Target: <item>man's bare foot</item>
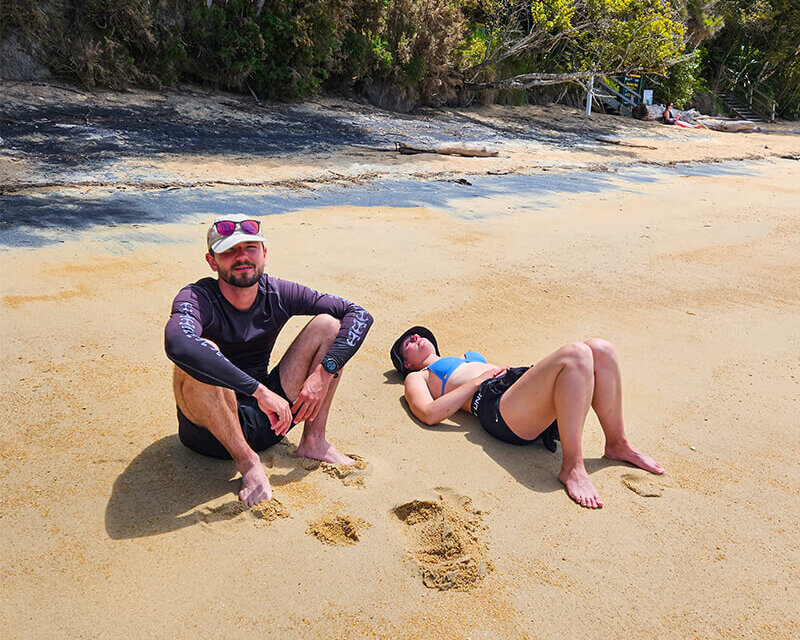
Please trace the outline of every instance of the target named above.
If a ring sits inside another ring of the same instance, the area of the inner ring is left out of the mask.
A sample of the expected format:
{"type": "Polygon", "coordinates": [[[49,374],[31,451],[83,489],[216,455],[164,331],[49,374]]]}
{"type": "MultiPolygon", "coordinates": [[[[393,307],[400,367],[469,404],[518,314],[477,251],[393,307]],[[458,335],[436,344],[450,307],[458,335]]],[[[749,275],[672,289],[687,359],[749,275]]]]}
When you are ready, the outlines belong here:
{"type": "Polygon", "coordinates": [[[610,459],[628,462],[651,473],[659,475],[664,473],[663,467],[652,458],[642,453],[633,447],[626,441],[621,444],[614,446],[606,445],[604,455],[605,457],[610,459]]]}
{"type": "Polygon", "coordinates": [[[581,467],[576,467],[570,470],[562,469],[558,475],[559,480],[566,486],[569,495],[579,504],[584,507],[593,509],[603,507],[603,502],[590,480],[585,468],[581,467]]]}
{"type": "Polygon", "coordinates": [[[298,446],[297,453],[298,456],[318,460],[335,464],[340,464],[350,466],[354,465],[356,461],[340,452],[323,438],[316,439],[308,438],[303,438],[298,446]]]}
{"type": "Polygon", "coordinates": [[[255,461],[249,467],[244,470],[240,469],[242,476],[242,487],[239,493],[240,500],[247,506],[252,506],[266,500],[268,501],[272,499],[272,490],[260,460],[256,455],[255,461]]]}

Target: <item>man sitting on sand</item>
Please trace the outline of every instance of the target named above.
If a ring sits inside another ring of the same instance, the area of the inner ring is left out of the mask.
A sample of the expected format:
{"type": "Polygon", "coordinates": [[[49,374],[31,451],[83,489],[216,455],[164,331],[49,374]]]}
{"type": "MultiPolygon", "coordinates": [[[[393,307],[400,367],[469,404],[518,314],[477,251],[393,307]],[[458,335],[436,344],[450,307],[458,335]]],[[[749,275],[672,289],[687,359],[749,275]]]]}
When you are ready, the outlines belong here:
{"type": "Polygon", "coordinates": [[[428,425],[434,425],[462,410],[472,413],[490,435],[511,444],[527,444],[556,429],[562,443],[563,459],[558,477],[574,500],[586,508],[599,508],[604,504],[592,484],[584,465],[581,440],[585,420],[590,406],[595,410],[605,435],[605,457],[630,463],[655,474],[663,474],[661,465],[631,446],[625,435],[622,416],[621,375],[614,347],[608,341],[597,339],[567,344],[531,367],[496,367],[477,352],[466,352],[463,358],[440,356],[437,342],[432,332],[425,327],[415,326],[403,333],[395,342],[390,351],[392,362],[405,379],[405,397],[414,415],[428,425]]]}
{"type": "Polygon", "coordinates": [[[177,365],[174,370],[174,391],[178,412],[179,434],[182,443],[198,453],[218,458],[232,458],[243,479],[239,497],[247,506],[271,499],[272,491],[257,452],[277,443],[296,423],[305,422],[297,453],[301,456],[351,466],[355,461],[328,444],[325,434],[327,417],[341,370],[362,344],[373,319],[362,307],[335,296],[318,293],[310,288],[264,274],[266,249],[259,222],[243,215],[230,215],[217,218],[208,229],[206,260],[219,279],[204,278],[183,288],[176,296],[165,332],[165,346],[168,357],[177,365]],[[277,366],[268,372],[269,357],[281,328],[294,315],[313,316],[288,349],[277,366]]]}

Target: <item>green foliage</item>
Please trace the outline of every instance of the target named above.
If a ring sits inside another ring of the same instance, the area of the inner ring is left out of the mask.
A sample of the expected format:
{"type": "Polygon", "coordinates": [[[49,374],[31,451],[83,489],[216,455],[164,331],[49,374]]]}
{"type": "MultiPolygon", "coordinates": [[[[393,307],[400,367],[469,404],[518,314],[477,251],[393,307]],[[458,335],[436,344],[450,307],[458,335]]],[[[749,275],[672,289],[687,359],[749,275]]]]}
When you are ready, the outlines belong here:
{"type": "Polygon", "coordinates": [[[569,0],[536,0],[532,17],[535,25],[549,33],[561,34],[573,29],[566,37],[566,45],[570,51],[572,65],[584,69],[611,70],[622,67],[658,67],[680,55],[683,43],[684,26],[670,4],[656,0],[586,0],[580,3],[569,0]]]}
{"type": "MultiPolygon", "coordinates": [[[[189,79],[240,92],[251,88],[262,96],[289,99],[312,94],[327,86],[349,86],[362,90],[376,79],[410,103],[446,101],[459,74],[468,80],[490,81],[533,72],[560,73],[588,70],[609,71],[639,67],[662,72],[654,78],[658,96],[681,104],[706,85],[713,90],[733,89],[747,96],[762,92],[777,101],[782,115],[800,118],[800,3],[796,0],[262,0],[204,0],[2,0],[0,10],[3,29],[16,31],[53,73],[74,78],[88,86],[160,85],[189,79]],[[670,63],[684,52],[685,43],[699,48],[698,58],[670,67],[670,63]]],[[[502,93],[500,99],[518,103],[524,93],[502,93]]]]}
{"type": "Polygon", "coordinates": [[[748,97],[754,94],[764,94],[777,101],[779,114],[789,118],[800,118],[800,9],[800,4],[795,0],[718,0],[717,8],[723,17],[725,26],[708,45],[707,73],[718,90],[732,90],[741,95],[748,97]]]}
{"type": "Polygon", "coordinates": [[[4,0],[0,5],[0,20],[5,27],[18,31],[29,46],[55,74],[74,78],[89,86],[98,85],[120,87],[132,82],[149,85],[158,84],[159,43],[149,0],[66,0],[62,3],[51,0],[4,0]]]}
{"type": "Polygon", "coordinates": [[[489,46],[489,41],[485,30],[482,25],[473,25],[470,30],[463,43],[461,49],[461,63],[469,67],[476,65],[483,61],[487,54],[489,46]]]}
{"type": "Polygon", "coordinates": [[[665,76],[650,78],[649,84],[655,84],[654,101],[666,104],[671,101],[678,109],[683,109],[694,95],[704,90],[704,82],[702,77],[701,56],[699,51],[697,56],[671,66],[666,72],[665,76]]]}
{"type": "Polygon", "coordinates": [[[196,77],[212,84],[221,84],[229,88],[242,89],[245,81],[262,62],[267,48],[259,26],[255,21],[252,10],[252,4],[247,0],[232,0],[224,5],[214,5],[207,7],[205,3],[199,3],[189,11],[182,35],[187,57],[187,71],[196,77]]]}
{"type": "Polygon", "coordinates": [[[350,3],[345,1],[305,2],[298,0],[268,0],[259,15],[255,15],[252,0],[230,0],[208,7],[203,3],[195,6],[188,14],[185,26],[176,32],[182,37],[187,54],[186,73],[210,84],[243,91],[247,85],[260,94],[275,98],[293,98],[316,92],[338,62],[337,56],[344,40],[355,50],[360,43],[352,41],[352,33],[341,40],[342,21],[348,14],[350,3]]]}
{"type": "Polygon", "coordinates": [[[530,8],[530,12],[533,23],[538,26],[544,31],[550,33],[557,33],[571,28],[576,9],[575,4],[572,0],[532,0],[530,8]]]}
{"type": "Polygon", "coordinates": [[[470,11],[472,21],[482,24],[486,34],[479,39],[474,31],[464,50],[465,66],[481,64],[473,73],[477,81],[488,81],[531,73],[566,73],[591,70],[610,72],[634,68],[665,69],[682,54],[686,29],[680,13],[668,0],[476,0],[470,11]],[[477,62],[476,50],[483,54],[483,59],[477,62]]]}
{"type": "Polygon", "coordinates": [[[370,41],[370,52],[375,62],[375,67],[379,75],[384,75],[390,73],[393,66],[394,60],[387,41],[376,35],[370,41]]]}
{"type": "Polygon", "coordinates": [[[447,98],[448,90],[446,78],[457,66],[466,30],[466,22],[459,2],[452,0],[394,0],[385,4],[379,24],[380,39],[389,55],[384,58],[389,64],[373,65],[375,75],[389,81],[401,92],[417,94],[422,102],[440,102],[447,98]]]}

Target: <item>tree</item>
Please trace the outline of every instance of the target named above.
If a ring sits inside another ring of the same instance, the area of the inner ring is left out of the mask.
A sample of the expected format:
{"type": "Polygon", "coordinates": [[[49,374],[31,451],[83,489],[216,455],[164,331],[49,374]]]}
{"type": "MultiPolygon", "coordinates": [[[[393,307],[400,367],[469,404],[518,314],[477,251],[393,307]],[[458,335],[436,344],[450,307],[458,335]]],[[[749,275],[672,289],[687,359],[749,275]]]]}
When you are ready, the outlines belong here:
{"type": "Polygon", "coordinates": [[[471,64],[463,70],[468,84],[475,87],[521,88],[581,80],[596,75],[611,75],[623,72],[646,71],[662,71],[672,64],[689,58],[692,54],[683,54],[686,30],[679,10],[666,0],[529,0],[524,2],[511,0],[479,0],[473,8],[473,17],[481,20],[482,37],[470,43],[471,64]],[[476,55],[476,41],[483,43],[482,56],[476,55]]]}
{"type": "Polygon", "coordinates": [[[739,93],[747,94],[755,90],[765,93],[776,100],[780,112],[787,117],[800,117],[800,4],[795,0],[718,0],[716,9],[723,17],[724,27],[709,45],[709,72],[714,75],[723,90],[733,89],[739,93]]]}

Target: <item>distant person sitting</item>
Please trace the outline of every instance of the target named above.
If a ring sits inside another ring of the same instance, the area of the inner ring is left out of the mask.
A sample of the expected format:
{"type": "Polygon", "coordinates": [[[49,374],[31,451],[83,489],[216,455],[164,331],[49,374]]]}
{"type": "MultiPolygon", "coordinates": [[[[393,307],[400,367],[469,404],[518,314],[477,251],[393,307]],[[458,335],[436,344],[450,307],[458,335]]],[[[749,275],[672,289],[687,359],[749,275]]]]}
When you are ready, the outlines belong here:
{"type": "Polygon", "coordinates": [[[436,339],[428,328],[415,326],[403,333],[395,342],[390,351],[391,361],[405,379],[405,398],[414,415],[428,425],[434,425],[462,410],[474,414],[489,435],[511,444],[528,444],[540,439],[549,448],[556,431],[562,443],[563,461],[558,477],[574,500],[585,508],[597,508],[604,505],[585,470],[581,443],[584,423],[590,407],[595,410],[605,436],[605,457],[630,463],[654,474],[663,474],[661,465],[632,446],[627,440],[622,416],[621,375],[614,347],[608,341],[596,339],[566,344],[531,367],[498,367],[476,352],[466,352],[463,357],[441,357],[436,339]]]}
{"type": "Polygon", "coordinates": [[[678,119],[673,109],[673,103],[669,102],[664,111],[662,118],[663,123],[669,125],[675,125],[678,119]]]}
{"type": "Polygon", "coordinates": [[[672,125],[682,128],[700,128],[702,125],[698,123],[693,124],[689,122],[686,122],[680,119],[680,115],[676,115],[672,101],[667,106],[662,117],[663,124],[672,125]]]}

